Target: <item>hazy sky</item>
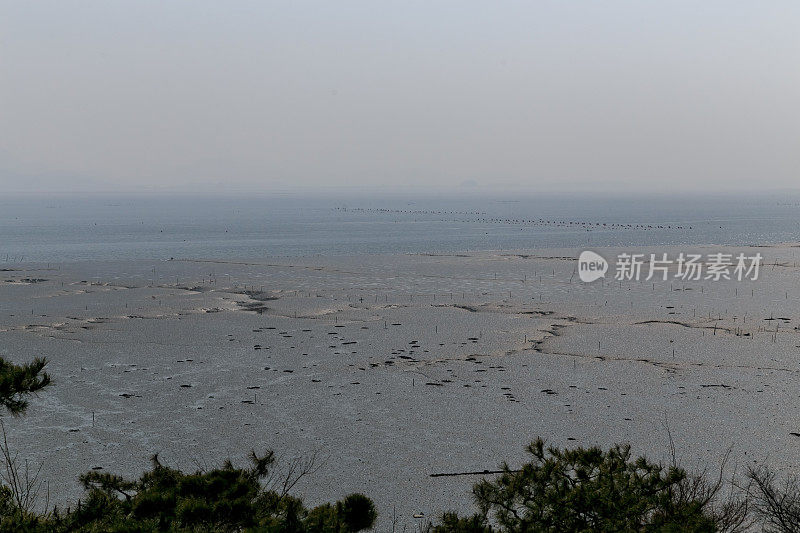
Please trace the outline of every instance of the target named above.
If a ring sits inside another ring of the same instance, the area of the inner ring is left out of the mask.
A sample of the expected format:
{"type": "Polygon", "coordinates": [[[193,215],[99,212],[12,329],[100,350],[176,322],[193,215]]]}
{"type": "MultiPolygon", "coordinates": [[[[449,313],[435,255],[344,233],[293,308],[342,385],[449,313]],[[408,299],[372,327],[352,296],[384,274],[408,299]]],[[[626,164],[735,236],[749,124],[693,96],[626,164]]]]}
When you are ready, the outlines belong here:
{"type": "Polygon", "coordinates": [[[268,191],[297,187],[375,187],[506,191],[647,188],[667,190],[800,187],[800,1],[485,1],[257,1],[0,1],[0,185],[5,190],[268,191]]]}

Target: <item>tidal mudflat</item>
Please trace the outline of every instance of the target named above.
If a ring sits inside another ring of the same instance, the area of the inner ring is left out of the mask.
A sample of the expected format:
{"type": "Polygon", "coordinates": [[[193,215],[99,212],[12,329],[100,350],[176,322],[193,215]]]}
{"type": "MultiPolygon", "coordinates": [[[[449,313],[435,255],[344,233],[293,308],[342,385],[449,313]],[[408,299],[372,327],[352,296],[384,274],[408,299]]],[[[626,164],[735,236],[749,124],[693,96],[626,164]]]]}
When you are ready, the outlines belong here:
{"type": "MultiPolygon", "coordinates": [[[[672,251],[760,253],[765,257],[758,281],[614,281],[580,282],[575,274],[577,249],[445,254],[286,258],[267,260],[188,260],[42,264],[0,263],[0,356],[18,363],[46,355],[55,384],[32,401],[26,416],[4,420],[12,448],[29,461],[43,463],[42,474],[62,506],[80,498],[79,474],[95,468],[134,476],[144,470],[154,452],[165,462],[184,469],[214,465],[227,457],[242,462],[250,449],[274,449],[287,465],[294,457],[318,455],[318,469],[295,487],[311,503],[362,491],[374,499],[384,524],[394,516],[405,525],[449,509],[468,510],[471,484],[504,460],[513,465],[525,460],[524,446],[539,435],[556,446],[631,443],[635,452],[657,460],[667,457],[667,425],[684,465],[717,465],[728,448],[734,465],[766,461],[778,470],[798,467],[800,445],[800,275],[795,245],[752,248],[633,249],[640,253],[672,251]]],[[[599,249],[607,257],[626,250],[599,249]]]]}

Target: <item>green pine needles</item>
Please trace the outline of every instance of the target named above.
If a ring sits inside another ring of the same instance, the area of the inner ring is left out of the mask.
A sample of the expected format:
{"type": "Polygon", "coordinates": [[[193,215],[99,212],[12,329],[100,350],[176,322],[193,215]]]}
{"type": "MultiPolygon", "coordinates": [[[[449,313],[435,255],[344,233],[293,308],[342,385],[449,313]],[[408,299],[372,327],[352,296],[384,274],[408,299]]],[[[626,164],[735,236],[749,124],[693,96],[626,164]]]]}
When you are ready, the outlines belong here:
{"type": "Polygon", "coordinates": [[[43,371],[47,363],[45,358],[37,358],[31,363],[20,365],[15,365],[0,357],[0,403],[10,414],[17,416],[24,413],[28,406],[27,397],[40,391],[51,384],[51,377],[43,371]]]}

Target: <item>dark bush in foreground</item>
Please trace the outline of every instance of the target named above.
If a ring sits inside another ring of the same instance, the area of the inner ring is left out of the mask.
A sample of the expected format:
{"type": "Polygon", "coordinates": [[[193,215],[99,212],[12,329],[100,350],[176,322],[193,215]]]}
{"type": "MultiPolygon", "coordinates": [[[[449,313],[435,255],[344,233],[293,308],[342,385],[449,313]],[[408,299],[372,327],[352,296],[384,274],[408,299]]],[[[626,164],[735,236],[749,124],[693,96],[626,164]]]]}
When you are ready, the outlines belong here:
{"type": "Polygon", "coordinates": [[[37,358],[31,363],[20,365],[14,364],[0,357],[0,406],[4,407],[9,413],[15,416],[23,414],[28,406],[27,397],[42,390],[51,384],[51,377],[43,370],[47,363],[45,358],[37,358]]]}
{"type": "Polygon", "coordinates": [[[641,458],[632,459],[629,446],[616,446],[605,452],[598,448],[563,450],[545,447],[539,438],[527,448],[534,459],[516,471],[503,464],[503,473],[493,480],[484,480],[473,486],[473,495],[479,510],[473,516],[461,517],[454,513],[447,513],[431,528],[434,533],[485,532],[494,530],[514,532],[584,532],[639,531],[667,532],[690,531],[696,532],[735,531],[744,526],[747,514],[746,501],[729,501],[720,505],[715,502],[722,483],[709,484],[701,478],[692,478],[677,466],[664,467],[641,458]]]}
{"type": "Polygon", "coordinates": [[[763,526],[763,531],[770,533],[795,533],[800,532],[800,478],[792,473],[780,480],[775,472],[764,466],[750,468],[747,473],[750,483],[747,488],[753,512],[763,526]]]}
{"type": "Polygon", "coordinates": [[[300,499],[286,494],[293,480],[280,480],[281,490],[267,490],[263,482],[270,477],[270,467],[275,461],[270,453],[261,457],[252,454],[250,469],[235,468],[228,462],[222,468],[188,474],[163,465],[154,456],[152,469],[136,480],[128,480],[116,475],[94,472],[83,475],[81,479],[87,492],[85,500],[76,508],[61,512],[56,510],[45,516],[38,516],[18,510],[6,493],[0,493],[0,531],[154,532],[159,531],[184,532],[296,532],[349,533],[373,527],[376,515],[372,501],[364,495],[354,494],[335,504],[325,504],[310,510],[305,508],[300,499]]]}

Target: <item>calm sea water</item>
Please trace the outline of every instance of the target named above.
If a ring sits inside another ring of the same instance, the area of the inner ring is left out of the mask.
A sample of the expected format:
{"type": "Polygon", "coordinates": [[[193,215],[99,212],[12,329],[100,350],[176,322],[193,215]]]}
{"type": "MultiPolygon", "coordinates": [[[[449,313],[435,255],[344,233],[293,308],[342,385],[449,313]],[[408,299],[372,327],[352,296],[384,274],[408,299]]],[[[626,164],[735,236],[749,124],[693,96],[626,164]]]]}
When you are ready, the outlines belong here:
{"type": "Polygon", "coordinates": [[[555,195],[508,198],[463,197],[311,198],[294,195],[254,197],[145,196],[20,196],[0,198],[0,261],[52,262],[121,259],[207,258],[214,259],[254,258],[324,254],[395,253],[429,253],[475,250],[567,247],[702,244],[764,244],[800,240],[800,196],[766,194],[753,196],[632,196],[618,197],[555,195]],[[587,229],[568,222],[608,223],[587,229]],[[635,225],[631,227],[609,226],[613,224],[635,225]]]}

